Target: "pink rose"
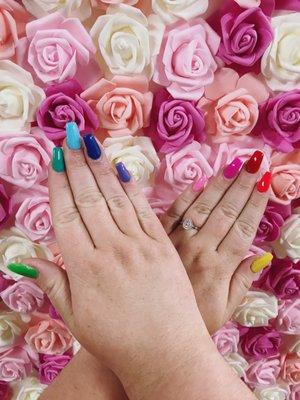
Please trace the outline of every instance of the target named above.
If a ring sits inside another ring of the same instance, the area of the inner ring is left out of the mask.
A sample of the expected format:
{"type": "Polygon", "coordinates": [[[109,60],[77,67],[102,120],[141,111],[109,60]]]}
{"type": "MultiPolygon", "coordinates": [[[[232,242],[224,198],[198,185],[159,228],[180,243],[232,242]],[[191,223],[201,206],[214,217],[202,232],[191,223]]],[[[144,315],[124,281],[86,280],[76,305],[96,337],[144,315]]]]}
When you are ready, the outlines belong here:
{"type": "Polygon", "coordinates": [[[206,87],[204,97],[199,101],[198,105],[205,111],[206,123],[206,131],[212,135],[214,141],[219,143],[240,140],[244,140],[246,135],[250,133],[256,124],[259,114],[258,103],[267,99],[269,95],[263,83],[254,75],[249,73],[239,77],[238,73],[231,69],[227,68],[222,68],[215,73],[214,82],[206,87]]]}
{"type": "Polygon", "coordinates": [[[1,297],[1,292],[2,292],[6,289],[15,282],[14,281],[14,280],[6,278],[7,277],[3,277],[5,276],[1,271],[0,273],[0,295],[1,297]]]}
{"type": "Polygon", "coordinates": [[[17,51],[17,57],[19,65],[21,65],[27,70],[33,70],[38,79],[44,83],[48,84],[52,82],[60,83],[75,76],[86,80],[94,77],[95,73],[93,59],[96,50],[91,38],[81,23],[77,18],[66,18],[57,12],[38,19],[34,20],[27,24],[26,29],[26,33],[27,37],[19,40],[17,51]]]}
{"type": "Polygon", "coordinates": [[[300,299],[298,298],[294,300],[286,300],[281,302],[280,305],[277,320],[276,319],[277,325],[277,330],[285,334],[292,335],[300,335],[300,299]]]}
{"type": "Polygon", "coordinates": [[[241,336],[240,345],[244,355],[254,359],[259,360],[279,355],[279,350],[282,340],[280,333],[274,329],[270,327],[256,327],[254,328],[246,328],[242,329],[241,336]]]}
{"type": "Polygon", "coordinates": [[[280,372],[280,362],[278,358],[272,359],[263,359],[251,362],[246,372],[245,382],[252,388],[259,387],[270,386],[276,383],[277,378],[280,372]]]}
{"type": "Polygon", "coordinates": [[[15,52],[15,48],[18,42],[19,37],[21,37],[25,32],[25,25],[29,19],[29,15],[23,7],[17,1],[13,0],[0,0],[0,19],[1,31],[0,54],[0,59],[8,59],[14,56],[15,52]]]}
{"type": "Polygon", "coordinates": [[[9,217],[10,205],[10,200],[7,194],[4,186],[0,183],[0,227],[4,227],[3,226],[8,218],[9,217]]]}
{"type": "Polygon", "coordinates": [[[229,354],[238,352],[239,335],[239,331],[236,326],[233,322],[229,321],[220,329],[212,336],[212,338],[218,350],[222,356],[224,356],[229,355],[229,354]]]}
{"type": "Polygon", "coordinates": [[[157,58],[153,80],[159,84],[166,87],[170,94],[175,98],[190,100],[198,100],[203,96],[205,86],[213,82],[214,78],[214,73],[218,67],[215,58],[220,42],[220,38],[203,19],[199,18],[187,22],[181,22],[176,25],[171,30],[166,32],[161,48],[160,52],[157,58]]]}
{"type": "Polygon", "coordinates": [[[0,399],[3,400],[10,400],[12,395],[11,389],[10,388],[7,382],[0,381],[0,399]]]}
{"type": "Polygon", "coordinates": [[[161,215],[165,213],[167,211],[178,195],[170,188],[162,187],[156,188],[148,187],[143,189],[143,191],[149,203],[153,210],[157,215],[161,215]]]}
{"type": "Polygon", "coordinates": [[[282,204],[290,204],[291,201],[296,199],[300,197],[300,150],[296,150],[288,154],[279,153],[275,153],[271,158],[271,165],[270,169],[272,173],[272,185],[271,183],[272,190],[271,197],[273,200],[282,204]]]}
{"type": "Polygon", "coordinates": [[[58,355],[62,354],[72,347],[73,341],[73,337],[64,324],[64,323],[59,320],[50,319],[40,321],[37,325],[30,327],[25,336],[25,340],[31,348],[41,354],[58,355]]]}
{"type": "Polygon", "coordinates": [[[71,356],[67,355],[44,355],[43,357],[42,355],[41,363],[39,367],[39,378],[41,383],[44,384],[49,385],[56,378],[66,365],[70,362],[71,358],[71,356]]]}
{"type": "Polygon", "coordinates": [[[91,2],[92,7],[98,8],[105,9],[110,5],[119,4],[125,4],[132,5],[136,4],[139,0],[90,0],[91,2]]]}
{"type": "Polygon", "coordinates": [[[8,349],[0,354],[0,372],[1,380],[5,382],[21,381],[25,378],[31,373],[33,369],[33,364],[38,364],[38,358],[37,354],[33,352],[26,346],[22,347],[17,346],[8,349]]]}
{"type": "Polygon", "coordinates": [[[120,136],[133,135],[139,130],[149,125],[153,94],[149,90],[148,79],[142,76],[137,75],[133,77],[115,76],[109,81],[103,78],[80,95],[95,111],[98,115],[101,126],[105,131],[105,133],[113,137],[120,136]]]}
{"type": "Polygon", "coordinates": [[[300,400],[300,383],[296,383],[298,384],[291,386],[290,400],[300,400]]]}
{"type": "Polygon", "coordinates": [[[50,161],[53,147],[53,143],[46,138],[38,129],[33,129],[32,134],[22,133],[5,133],[0,135],[0,178],[16,186],[24,188],[29,188],[38,183],[44,182],[47,178],[47,168],[50,161]]]}
{"type": "Polygon", "coordinates": [[[42,290],[34,283],[28,280],[21,279],[10,286],[0,293],[0,296],[5,304],[12,310],[21,313],[30,313],[36,310],[43,305],[44,301],[44,294],[42,290]]]}
{"type": "Polygon", "coordinates": [[[291,354],[287,354],[286,356],[282,356],[281,376],[283,380],[284,380],[291,384],[296,384],[300,382],[300,361],[299,357],[296,356],[291,354]]]}

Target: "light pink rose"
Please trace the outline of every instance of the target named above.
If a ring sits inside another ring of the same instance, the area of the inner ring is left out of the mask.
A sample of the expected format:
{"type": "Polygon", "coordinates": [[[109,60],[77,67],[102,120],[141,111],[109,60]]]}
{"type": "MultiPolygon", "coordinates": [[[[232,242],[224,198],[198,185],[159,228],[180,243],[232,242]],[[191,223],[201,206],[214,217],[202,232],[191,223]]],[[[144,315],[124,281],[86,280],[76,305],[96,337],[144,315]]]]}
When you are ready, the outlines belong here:
{"type": "Polygon", "coordinates": [[[176,198],[177,198],[178,194],[171,190],[171,188],[168,188],[164,186],[160,186],[162,187],[148,187],[143,189],[143,191],[149,203],[153,210],[157,215],[161,215],[165,213],[169,208],[176,198]]]}
{"type": "Polygon", "coordinates": [[[32,69],[39,80],[47,84],[55,82],[60,83],[75,76],[80,80],[92,78],[90,75],[95,72],[95,65],[92,60],[96,50],[91,38],[80,21],[76,18],[66,18],[57,12],[38,19],[34,20],[27,24],[26,29],[26,33],[27,37],[20,39],[17,48],[17,55],[18,63],[28,70],[32,69]]]}
{"type": "Polygon", "coordinates": [[[150,115],[152,104],[153,95],[149,90],[149,86],[147,77],[137,75],[133,77],[115,76],[109,81],[103,78],[80,95],[95,111],[99,117],[100,125],[105,131],[105,133],[113,137],[131,135],[135,133],[139,130],[149,125],[150,115]]]}
{"type": "Polygon", "coordinates": [[[291,387],[290,400],[300,400],[300,383],[297,384],[292,386],[291,387]]]}
{"type": "Polygon", "coordinates": [[[281,302],[280,304],[278,316],[276,322],[278,331],[288,335],[300,335],[300,299],[296,299],[292,300],[286,300],[281,302]]]}
{"type": "Polygon", "coordinates": [[[281,378],[290,384],[298,384],[300,381],[300,361],[299,357],[298,357],[293,354],[286,354],[288,355],[283,355],[281,359],[281,378]]]}
{"type": "Polygon", "coordinates": [[[270,359],[253,360],[253,362],[250,361],[249,366],[246,372],[245,382],[253,388],[260,387],[270,386],[276,384],[277,377],[279,376],[280,370],[280,360],[276,358],[270,359]]]}
{"type": "Polygon", "coordinates": [[[229,355],[229,354],[238,352],[239,335],[239,331],[237,327],[237,325],[230,321],[229,321],[220,329],[212,336],[212,338],[216,346],[221,355],[224,356],[229,355]]]}
{"type": "Polygon", "coordinates": [[[50,319],[40,321],[37,325],[30,327],[25,336],[25,340],[31,348],[39,353],[52,355],[57,354],[62,354],[72,347],[73,341],[73,337],[64,324],[64,323],[59,320],[50,319]]]}
{"type": "Polygon", "coordinates": [[[18,347],[13,347],[1,353],[0,354],[0,374],[1,380],[7,382],[20,381],[27,377],[31,373],[33,369],[33,365],[38,363],[38,355],[26,346],[22,347],[16,346],[18,347]]]}
{"type": "Polygon", "coordinates": [[[156,61],[155,70],[153,80],[159,84],[166,87],[170,94],[175,98],[190,100],[198,100],[203,96],[205,86],[213,82],[215,72],[217,68],[215,57],[219,47],[220,41],[219,37],[203,19],[198,18],[187,22],[180,22],[165,33],[161,49],[156,61]]]}
{"type": "Polygon", "coordinates": [[[36,184],[40,183],[46,180],[48,175],[47,168],[51,158],[52,150],[54,146],[52,142],[45,137],[39,129],[33,129],[32,134],[15,132],[9,133],[4,133],[0,135],[0,178],[14,185],[23,188],[29,188],[36,184]]]}
{"type": "Polygon", "coordinates": [[[44,294],[42,290],[34,283],[28,280],[21,279],[10,286],[0,293],[0,296],[5,304],[12,310],[21,313],[30,313],[36,310],[43,305],[44,301],[44,294]]]}
{"type": "Polygon", "coordinates": [[[237,72],[229,68],[222,68],[215,73],[214,82],[207,86],[206,85],[204,97],[199,101],[198,106],[204,110],[206,119],[206,131],[211,134],[214,141],[218,143],[240,140],[244,140],[246,135],[250,133],[256,124],[259,114],[258,103],[267,99],[269,95],[263,83],[254,75],[250,73],[244,75],[240,78],[237,72]]]}
{"type": "Polygon", "coordinates": [[[139,0],[90,0],[91,2],[92,7],[98,8],[105,9],[110,5],[119,4],[125,4],[132,5],[136,4],[139,0]]]}

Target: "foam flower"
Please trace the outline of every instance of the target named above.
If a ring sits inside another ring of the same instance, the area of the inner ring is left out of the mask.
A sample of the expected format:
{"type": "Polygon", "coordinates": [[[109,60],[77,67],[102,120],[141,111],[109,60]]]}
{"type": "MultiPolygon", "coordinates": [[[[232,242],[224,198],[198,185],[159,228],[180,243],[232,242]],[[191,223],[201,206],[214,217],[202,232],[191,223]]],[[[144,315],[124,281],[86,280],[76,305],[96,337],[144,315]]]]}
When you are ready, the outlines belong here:
{"type": "Polygon", "coordinates": [[[180,19],[190,20],[190,19],[205,13],[208,7],[208,0],[179,0],[175,3],[167,0],[152,0],[152,7],[153,11],[157,14],[168,24],[172,23],[180,19]]]}
{"type": "Polygon", "coordinates": [[[41,18],[49,14],[53,13],[57,11],[69,17],[74,17],[79,19],[84,20],[90,17],[91,13],[90,0],[53,0],[49,2],[42,0],[22,0],[24,5],[29,12],[37,18],[41,18]]]}

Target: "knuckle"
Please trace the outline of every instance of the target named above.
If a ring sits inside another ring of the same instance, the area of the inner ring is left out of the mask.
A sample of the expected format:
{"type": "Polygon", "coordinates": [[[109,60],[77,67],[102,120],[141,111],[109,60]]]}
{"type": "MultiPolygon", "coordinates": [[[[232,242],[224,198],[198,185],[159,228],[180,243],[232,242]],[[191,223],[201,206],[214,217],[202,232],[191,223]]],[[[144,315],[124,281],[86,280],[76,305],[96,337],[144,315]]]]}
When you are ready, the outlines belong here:
{"type": "Polygon", "coordinates": [[[251,288],[252,284],[252,280],[245,274],[240,272],[236,272],[235,275],[235,277],[236,281],[241,288],[246,292],[247,291],[251,288]]]}
{"type": "Polygon", "coordinates": [[[239,210],[238,210],[236,205],[232,203],[228,202],[222,204],[220,208],[222,213],[227,217],[231,219],[235,219],[237,218],[239,214],[239,210]]]}
{"type": "Polygon", "coordinates": [[[111,197],[107,199],[107,201],[109,208],[113,210],[118,209],[122,209],[126,208],[128,204],[128,200],[126,196],[121,194],[116,195],[112,196],[111,197]]]}
{"type": "Polygon", "coordinates": [[[103,202],[103,197],[101,193],[93,188],[87,188],[82,191],[75,196],[75,201],[78,206],[84,208],[94,207],[94,206],[99,204],[103,202]]]}
{"type": "Polygon", "coordinates": [[[200,201],[194,204],[196,205],[193,208],[194,211],[199,214],[209,215],[211,212],[211,206],[207,203],[203,201],[200,201]]]}
{"type": "Polygon", "coordinates": [[[79,211],[75,208],[77,207],[70,206],[69,207],[65,207],[60,210],[56,215],[54,219],[54,226],[57,227],[63,226],[66,224],[71,223],[80,219],[79,211]]]}
{"type": "Polygon", "coordinates": [[[178,209],[176,208],[178,207],[173,206],[172,207],[171,206],[167,212],[167,216],[172,219],[177,220],[181,217],[181,215],[178,209]]]}
{"type": "Polygon", "coordinates": [[[97,170],[97,174],[100,176],[105,176],[110,175],[114,176],[113,170],[112,169],[110,165],[107,161],[104,161],[100,159],[101,160],[95,160],[94,163],[95,167],[96,165],[97,170]]]}
{"type": "Polygon", "coordinates": [[[212,186],[212,190],[215,192],[223,192],[227,189],[228,183],[224,180],[223,176],[219,176],[213,181],[212,186]]]}
{"type": "Polygon", "coordinates": [[[137,214],[140,219],[149,219],[151,215],[152,214],[150,209],[148,208],[150,207],[143,207],[137,210],[137,214]]]}
{"type": "Polygon", "coordinates": [[[257,230],[253,223],[249,220],[243,220],[241,219],[236,222],[236,228],[241,238],[250,239],[252,239],[255,235],[257,230]]]}
{"type": "Polygon", "coordinates": [[[72,169],[80,169],[87,165],[84,157],[81,151],[73,151],[71,156],[70,156],[68,160],[70,165],[71,165],[72,169]]]}
{"type": "Polygon", "coordinates": [[[248,180],[250,179],[244,179],[240,178],[242,179],[237,179],[236,184],[238,188],[237,189],[237,190],[242,191],[248,190],[252,188],[254,185],[255,184],[248,180]]]}

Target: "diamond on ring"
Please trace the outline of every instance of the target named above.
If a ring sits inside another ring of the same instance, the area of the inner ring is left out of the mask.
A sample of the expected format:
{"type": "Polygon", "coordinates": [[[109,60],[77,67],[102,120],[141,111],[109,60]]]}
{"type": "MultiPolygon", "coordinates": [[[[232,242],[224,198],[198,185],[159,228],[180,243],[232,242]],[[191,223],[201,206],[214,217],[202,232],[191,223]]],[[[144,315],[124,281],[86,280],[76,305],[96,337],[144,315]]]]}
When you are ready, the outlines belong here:
{"type": "Polygon", "coordinates": [[[198,230],[198,228],[196,227],[191,219],[184,219],[181,224],[183,228],[183,229],[188,230],[194,229],[198,230]]]}

